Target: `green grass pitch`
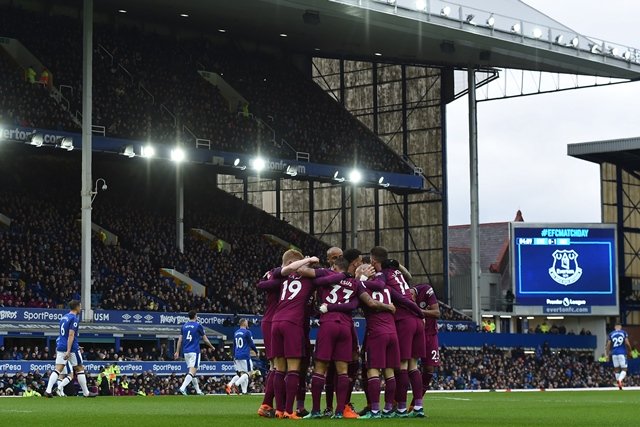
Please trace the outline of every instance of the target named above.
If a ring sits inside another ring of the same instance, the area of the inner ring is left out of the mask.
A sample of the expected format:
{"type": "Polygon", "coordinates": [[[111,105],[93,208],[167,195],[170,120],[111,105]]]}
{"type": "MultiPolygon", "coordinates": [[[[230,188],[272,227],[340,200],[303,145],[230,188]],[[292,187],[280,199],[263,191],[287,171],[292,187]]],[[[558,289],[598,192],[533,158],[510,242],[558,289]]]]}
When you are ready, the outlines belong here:
{"type": "MultiPolygon", "coordinates": [[[[262,400],[261,396],[195,396],[133,397],[99,397],[94,399],[76,398],[0,398],[0,426],[59,426],[63,425],[141,427],[177,426],[181,427],[206,426],[243,427],[298,423],[305,426],[314,426],[343,424],[372,425],[394,425],[471,426],[581,426],[611,426],[620,427],[640,425],[640,413],[638,406],[640,391],[633,390],[611,391],[504,393],[433,393],[426,396],[427,419],[348,420],[304,420],[298,421],[261,419],[255,413],[262,400]]],[[[362,407],[364,399],[362,395],[354,396],[357,410],[362,407]]]]}

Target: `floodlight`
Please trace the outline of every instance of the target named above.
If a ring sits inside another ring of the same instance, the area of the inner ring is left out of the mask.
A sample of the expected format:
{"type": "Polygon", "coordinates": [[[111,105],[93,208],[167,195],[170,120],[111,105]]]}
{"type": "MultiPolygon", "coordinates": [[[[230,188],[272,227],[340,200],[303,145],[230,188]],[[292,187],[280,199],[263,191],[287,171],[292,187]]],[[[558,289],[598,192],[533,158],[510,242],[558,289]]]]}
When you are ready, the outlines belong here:
{"type": "Polygon", "coordinates": [[[476,23],[472,20],[476,17],[474,16],[476,15],[470,14],[468,16],[467,14],[466,21],[467,23],[472,25],[476,25],[476,23]]]}
{"type": "Polygon", "coordinates": [[[384,182],[384,178],[385,177],[381,176],[378,181],[378,184],[383,187],[386,188],[390,186],[390,184],[384,182]]]}
{"type": "Polygon", "coordinates": [[[427,2],[426,0],[416,0],[416,9],[422,11],[426,10],[427,2]]]}
{"type": "Polygon", "coordinates": [[[258,172],[263,171],[266,165],[265,160],[259,157],[257,157],[252,160],[251,164],[252,168],[258,172]]]}
{"type": "Polygon", "coordinates": [[[121,154],[129,158],[131,158],[135,157],[135,154],[133,145],[126,145],[122,150],[120,154],[121,154]]]}
{"type": "Polygon", "coordinates": [[[441,15],[447,17],[449,16],[451,12],[451,8],[448,6],[446,6],[442,8],[440,12],[441,15]]]}
{"type": "Polygon", "coordinates": [[[67,137],[63,137],[59,145],[59,147],[68,151],[72,151],[74,148],[73,142],[72,138],[67,137]]]}
{"type": "Polygon", "coordinates": [[[532,32],[533,37],[537,39],[541,38],[543,33],[543,31],[539,28],[534,28],[532,32]]]}
{"type": "Polygon", "coordinates": [[[631,52],[629,51],[625,51],[622,55],[623,59],[628,60],[626,61],[630,60],[631,56],[631,52]]]}
{"type": "Polygon", "coordinates": [[[608,50],[610,55],[615,56],[620,56],[620,50],[616,47],[609,47],[609,49],[608,50]]]}
{"type": "Polygon", "coordinates": [[[602,53],[602,49],[601,46],[595,43],[594,44],[590,44],[590,50],[592,54],[602,53]]]}
{"type": "Polygon", "coordinates": [[[298,170],[297,172],[297,167],[295,166],[288,165],[286,170],[286,174],[292,177],[293,177],[297,176],[298,170]]]}
{"type": "Polygon", "coordinates": [[[241,162],[240,158],[236,158],[233,163],[233,167],[241,170],[245,170],[246,169],[246,165],[242,165],[240,164],[241,162]]]}
{"type": "Polygon", "coordinates": [[[564,37],[561,33],[560,35],[556,36],[555,41],[555,43],[561,45],[563,43],[564,37]]]}
{"type": "Polygon", "coordinates": [[[185,153],[182,149],[178,148],[176,148],[171,150],[170,155],[171,160],[177,163],[178,163],[182,162],[185,158],[185,153]]]}
{"type": "Polygon", "coordinates": [[[146,145],[148,146],[143,146],[141,149],[141,156],[146,158],[150,158],[155,156],[155,149],[150,145],[146,145]]]}
{"type": "Polygon", "coordinates": [[[333,176],[333,179],[336,181],[341,183],[345,181],[345,178],[343,177],[339,177],[339,171],[336,171],[333,176]]]}
{"type": "Polygon", "coordinates": [[[495,19],[492,13],[489,18],[486,21],[486,25],[490,27],[494,27],[495,23],[495,19]]]}
{"type": "Polygon", "coordinates": [[[361,181],[362,177],[360,170],[354,169],[349,173],[349,181],[353,183],[353,184],[357,184],[361,181]]]}
{"type": "Polygon", "coordinates": [[[37,146],[35,147],[40,147],[43,145],[44,141],[43,135],[39,133],[34,133],[31,137],[27,142],[30,145],[37,146]]]}
{"type": "Polygon", "coordinates": [[[511,32],[516,33],[520,33],[521,29],[521,27],[520,23],[515,23],[511,28],[511,32]]]}
{"type": "Polygon", "coordinates": [[[575,47],[576,49],[579,45],[579,39],[578,37],[574,37],[570,42],[571,46],[575,47]]]}

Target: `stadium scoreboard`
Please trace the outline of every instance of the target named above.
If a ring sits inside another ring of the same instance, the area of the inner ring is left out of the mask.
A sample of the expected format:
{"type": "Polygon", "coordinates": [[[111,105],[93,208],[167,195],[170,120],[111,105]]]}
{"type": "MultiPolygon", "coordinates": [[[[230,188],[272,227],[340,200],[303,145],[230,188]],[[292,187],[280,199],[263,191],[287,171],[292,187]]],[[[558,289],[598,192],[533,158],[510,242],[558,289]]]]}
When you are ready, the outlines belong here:
{"type": "Polygon", "coordinates": [[[510,226],[511,270],[513,279],[515,300],[514,313],[520,315],[618,315],[617,233],[615,224],[528,224],[514,221],[510,226]]]}

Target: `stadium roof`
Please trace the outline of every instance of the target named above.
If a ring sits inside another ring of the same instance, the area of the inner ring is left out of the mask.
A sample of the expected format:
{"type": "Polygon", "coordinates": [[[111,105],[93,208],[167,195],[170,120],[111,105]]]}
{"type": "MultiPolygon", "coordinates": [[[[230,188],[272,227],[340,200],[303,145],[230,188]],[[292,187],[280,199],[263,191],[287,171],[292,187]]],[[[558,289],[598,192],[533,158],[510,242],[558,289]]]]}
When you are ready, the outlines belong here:
{"type": "Polygon", "coordinates": [[[508,68],[632,79],[640,78],[640,55],[636,49],[582,35],[518,0],[457,0],[456,4],[433,0],[256,0],[230,1],[190,0],[131,0],[126,2],[126,13],[117,13],[124,6],[121,0],[101,0],[94,5],[97,12],[116,15],[117,22],[160,22],[172,28],[188,28],[195,33],[215,33],[220,30],[237,39],[252,39],[261,44],[279,45],[290,51],[299,51],[321,56],[337,56],[394,62],[418,63],[462,67],[475,66],[508,68]]]}
{"type": "Polygon", "coordinates": [[[599,164],[604,163],[609,163],[621,166],[630,171],[640,172],[640,137],[631,138],[599,141],[571,144],[568,145],[568,155],[599,164]]]}

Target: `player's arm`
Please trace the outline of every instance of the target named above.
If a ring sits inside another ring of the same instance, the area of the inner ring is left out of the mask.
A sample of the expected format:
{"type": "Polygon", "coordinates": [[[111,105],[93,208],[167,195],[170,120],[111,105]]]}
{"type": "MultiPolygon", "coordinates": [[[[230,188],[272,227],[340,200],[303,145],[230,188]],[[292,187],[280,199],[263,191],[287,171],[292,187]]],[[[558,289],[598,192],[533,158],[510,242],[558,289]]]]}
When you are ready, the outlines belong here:
{"type": "Polygon", "coordinates": [[[70,327],[69,334],[67,341],[67,348],[64,356],[64,360],[68,360],[70,356],[71,351],[75,335],[75,330],[71,328],[70,327]]]}
{"type": "Polygon", "coordinates": [[[410,299],[405,297],[400,293],[391,287],[387,286],[386,289],[390,291],[391,300],[395,305],[399,305],[405,307],[413,313],[420,318],[424,318],[424,315],[418,305],[410,299]]]}
{"type": "Polygon", "coordinates": [[[396,310],[394,304],[386,304],[374,299],[367,293],[363,291],[359,296],[360,301],[366,306],[371,309],[377,311],[382,311],[389,312],[393,314],[396,310]]]}
{"type": "Polygon", "coordinates": [[[318,286],[326,286],[335,284],[339,282],[347,276],[343,273],[336,273],[332,274],[321,277],[316,278],[312,281],[313,285],[318,286]]]}
{"type": "Polygon", "coordinates": [[[262,280],[257,284],[257,288],[260,290],[264,291],[268,291],[280,288],[281,284],[282,286],[283,279],[280,277],[276,278],[275,278],[268,280],[262,280]]]}
{"type": "Polygon", "coordinates": [[[356,309],[359,305],[359,301],[357,298],[353,298],[347,303],[339,303],[327,304],[325,303],[321,305],[319,309],[321,313],[325,313],[330,311],[333,312],[350,312],[356,309]]]}
{"type": "Polygon", "coordinates": [[[254,351],[257,356],[259,353],[257,348],[253,340],[252,334],[250,331],[246,331],[248,332],[247,335],[250,348],[254,351]]]}
{"type": "Polygon", "coordinates": [[[182,342],[182,335],[180,335],[176,346],[176,350],[174,354],[174,359],[178,359],[181,348],[182,342]]]}
{"type": "MultiPolygon", "coordinates": [[[[422,309],[422,313],[423,313],[425,317],[436,318],[440,318],[441,314],[439,304],[432,289],[428,302],[431,303],[427,305],[426,309],[422,309]]],[[[422,284],[421,286],[414,287],[410,289],[414,302],[419,292],[424,288],[421,288],[422,284]]]]}
{"type": "Polygon", "coordinates": [[[630,342],[628,338],[625,338],[625,345],[627,350],[627,354],[630,355],[631,355],[632,351],[632,348],[630,342]]]}
{"type": "Polygon", "coordinates": [[[405,280],[408,284],[412,284],[413,279],[412,274],[408,271],[404,265],[400,264],[398,265],[398,269],[402,274],[405,280]]]}
{"type": "Polygon", "coordinates": [[[316,263],[320,260],[316,257],[311,257],[309,258],[305,258],[301,260],[295,261],[284,267],[283,266],[280,274],[283,276],[287,276],[292,273],[297,271],[311,263],[316,263]]]}
{"type": "Polygon", "coordinates": [[[612,342],[610,338],[609,338],[606,345],[605,350],[605,355],[608,359],[609,357],[611,352],[612,342]]]}
{"type": "Polygon", "coordinates": [[[202,337],[203,341],[207,344],[207,346],[213,350],[215,348],[209,340],[207,336],[203,334],[202,337]]]}

